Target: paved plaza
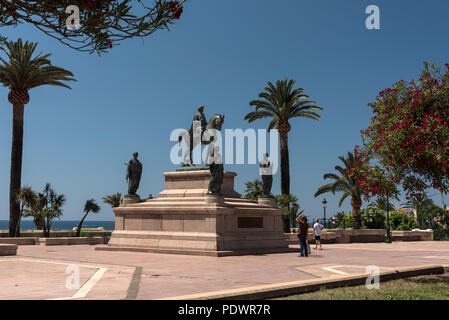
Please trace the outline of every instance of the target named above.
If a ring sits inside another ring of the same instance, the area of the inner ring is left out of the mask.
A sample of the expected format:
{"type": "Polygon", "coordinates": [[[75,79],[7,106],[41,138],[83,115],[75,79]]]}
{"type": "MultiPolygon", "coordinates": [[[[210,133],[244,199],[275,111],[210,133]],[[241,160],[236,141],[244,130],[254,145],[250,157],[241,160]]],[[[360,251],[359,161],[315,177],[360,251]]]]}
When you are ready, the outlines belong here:
{"type": "Polygon", "coordinates": [[[215,257],[110,251],[95,251],[96,246],[84,245],[60,246],[42,246],[30,245],[19,246],[17,256],[8,256],[0,257],[0,299],[158,299],[271,284],[312,279],[365,272],[366,265],[377,265],[381,270],[396,267],[418,266],[433,264],[449,265],[449,242],[411,242],[348,244],[333,244],[325,245],[323,250],[314,251],[308,258],[298,257],[298,253],[282,253],[262,255],[215,257]],[[79,274],[79,285],[74,287],[72,281],[74,273],[79,274]]]}

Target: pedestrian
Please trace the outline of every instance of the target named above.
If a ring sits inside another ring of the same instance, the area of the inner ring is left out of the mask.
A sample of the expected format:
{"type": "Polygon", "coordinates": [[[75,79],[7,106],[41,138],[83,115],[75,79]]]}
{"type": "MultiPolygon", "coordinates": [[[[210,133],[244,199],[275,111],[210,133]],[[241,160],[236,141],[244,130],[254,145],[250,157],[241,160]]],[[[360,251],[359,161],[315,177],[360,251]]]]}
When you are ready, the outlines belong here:
{"type": "Polygon", "coordinates": [[[319,223],[319,219],[317,218],[316,217],[315,222],[313,228],[314,228],[315,244],[315,250],[319,249],[318,248],[318,244],[320,246],[320,250],[322,250],[321,239],[321,234],[324,227],[324,226],[319,223]]]}
{"type": "Polygon", "coordinates": [[[298,235],[300,247],[300,256],[303,257],[303,256],[308,257],[309,252],[307,244],[308,227],[307,218],[302,215],[298,216],[298,217],[296,221],[299,222],[298,235]]]}

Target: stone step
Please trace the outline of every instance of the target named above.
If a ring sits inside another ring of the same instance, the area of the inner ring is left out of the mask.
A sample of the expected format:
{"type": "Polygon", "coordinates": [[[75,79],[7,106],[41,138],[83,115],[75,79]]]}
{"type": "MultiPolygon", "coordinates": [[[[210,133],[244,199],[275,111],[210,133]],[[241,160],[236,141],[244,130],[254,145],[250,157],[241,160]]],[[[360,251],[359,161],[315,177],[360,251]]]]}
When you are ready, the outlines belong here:
{"type": "Polygon", "coordinates": [[[0,244],[0,256],[3,256],[16,255],[18,246],[15,244],[0,244]]]}
{"type": "Polygon", "coordinates": [[[7,244],[26,245],[34,245],[35,243],[35,237],[12,237],[14,238],[8,237],[4,237],[6,238],[0,238],[0,244],[7,244]]]}

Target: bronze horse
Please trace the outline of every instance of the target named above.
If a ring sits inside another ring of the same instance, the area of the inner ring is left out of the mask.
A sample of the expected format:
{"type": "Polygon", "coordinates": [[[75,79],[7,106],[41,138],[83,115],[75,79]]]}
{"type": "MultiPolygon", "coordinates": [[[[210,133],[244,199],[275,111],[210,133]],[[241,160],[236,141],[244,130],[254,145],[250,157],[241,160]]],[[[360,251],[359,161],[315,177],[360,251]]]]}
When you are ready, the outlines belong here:
{"type": "MultiPolygon", "coordinates": [[[[183,156],[183,162],[182,167],[190,166],[190,162],[194,166],[192,159],[192,151],[198,144],[199,141],[194,141],[193,136],[193,127],[188,131],[184,131],[178,136],[178,141],[180,145],[183,139],[188,148],[185,152],[183,156]],[[187,156],[189,156],[188,162],[186,160],[187,156]]],[[[205,131],[201,132],[201,139],[199,142],[201,144],[209,145],[214,139],[214,134],[208,139],[210,140],[204,139],[203,141],[204,132],[209,129],[213,129],[221,131],[222,125],[224,121],[224,115],[216,114],[210,118],[205,131]]],[[[213,134],[213,131],[210,132],[213,134]]]]}

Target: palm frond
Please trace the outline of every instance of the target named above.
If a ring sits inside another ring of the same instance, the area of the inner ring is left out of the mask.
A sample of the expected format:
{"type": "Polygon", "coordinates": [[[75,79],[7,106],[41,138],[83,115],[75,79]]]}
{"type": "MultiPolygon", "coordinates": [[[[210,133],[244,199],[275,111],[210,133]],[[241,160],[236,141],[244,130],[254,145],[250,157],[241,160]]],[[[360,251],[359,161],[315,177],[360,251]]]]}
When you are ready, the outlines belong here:
{"type": "Polygon", "coordinates": [[[43,85],[50,85],[71,88],[62,81],[76,81],[73,77],[73,73],[60,67],[53,66],[48,58],[50,54],[43,55],[40,53],[33,58],[33,54],[38,43],[24,42],[19,38],[16,42],[10,41],[5,42],[4,46],[0,46],[1,51],[5,52],[10,61],[0,58],[0,82],[5,86],[12,90],[16,89],[27,90],[43,85]]]}
{"type": "MultiPolygon", "coordinates": [[[[324,109],[318,106],[317,106],[315,101],[308,100],[309,96],[303,92],[303,88],[293,88],[296,82],[293,80],[283,79],[285,80],[277,80],[275,85],[269,81],[264,91],[259,94],[260,100],[254,100],[250,101],[250,106],[255,106],[255,111],[249,113],[245,116],[245,120],[251,122],[264,117],[271,117],[277,121],[286,122],[292,118],[301,117],[316,120],[320,119],[320,115],[313,111],[321,111],[324,109]],[[258,116],[256,112],[267,112],[271,115],[266,114],[258,116]]],[[[270,122],[269,129],[273,128],[276,122],[270,122]]]]}

